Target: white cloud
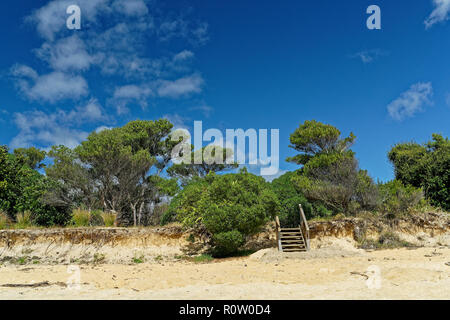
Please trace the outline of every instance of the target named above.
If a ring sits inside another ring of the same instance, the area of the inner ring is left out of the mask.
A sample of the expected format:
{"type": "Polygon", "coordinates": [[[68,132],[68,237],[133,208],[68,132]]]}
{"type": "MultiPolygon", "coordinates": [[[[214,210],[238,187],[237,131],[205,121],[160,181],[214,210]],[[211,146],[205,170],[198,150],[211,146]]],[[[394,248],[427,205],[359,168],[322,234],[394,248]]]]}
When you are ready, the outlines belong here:
{"type": "Polygon", "coordinates": [[[157,34],[161,41],[167,41],[173,38],[184,38],[189,40],[192,44],[197,45],[202,45],[206,43],[209,39],[208,30],[209,26],[206,22],[194,23],[188,21],[181,17],[176,19],[166,20],[161,23],[157,29],[157,34]]]}
{"type": "Polygon", "coordinates": [[[57,114],[51,114],[49,115],[41,111],[34,111],[32,112],[15,114],[15,118],[14,122],[21,132],[12,140],[10,144],[11,148],[28,147],[37,145],[43,148],[48,148],[53,145],[64,145],[71,148],[75,147],[84,139],[88,136],[88,133],[80,130],[72,129],[67,126],[63,125],[58,121],[57,114]]]}
{"type": "MultiPolygon", "coordinates": [[[[277,174],[273,175],[261,175],[266,181],[271,182],[276,179],[288,172],[289,171],[285,170],[279,169],[277,174]]],[[[262,170],[259,167],[257,172],[259,172],[262,170]]],[[[255,173],[257,174],[259,173],[255,173]]]]}
{"type": "Polygon", "coordinates": [[[144,1],[140,0],[116,0],[113,4],[113,8],[117,11],[124,14],[128,16],[140,16],[145,15],[148,13],[148,9],[144,1]]]}
{"type": "MultiPolygon", "coordinates": [[[[26,147],[38,145],[44,148],[48,148],[53,145],[63,145],[72,148],[78,145],[81,141],[87,137],[89,133],[75,128],[81,124],[94,123],[108,120],[97,100],[91,99],[86,104],[79,106],[69,112],[62,110],[57,110],[52,113],[46,113],[38,110],[14,114],[14,122],[19,130],[19,134],[10,142],[11,148],[26,147]]],[[[98,127],[97,130],[102,127],[98,127]]]]}
{"type": "Polygon", "coordinates": [[[84,105],[79,106],[74,110],[73,110],[67,114],[61,111],[59,113],[59,117],[65,122],[78,122],[82,123],[104,121],[108,120],[108,116],[106,116],[102,108],[97,99],[91,99],[84,105]]]}
{"type": "Polygon", "coordinates": [[[448,107],[449,105],[450,107],[450,93],[446,93],[445,100],[445,101],[448,107]]]}
{"type": "MultiPolygon", "coordinates": [[[[108,122],[111,118],[96,99],[84,100],[90,96],[88,81],[92,79],[101,86],[107,88],[103,93],[112,95],[105,101],[108,108],[114,103],[118,115],[128,112],[128,104],[135,103],[144,108],[150,103],[151,99],[188,97],[192,94],[201,92],[205,81],[191,66],[194,53],[187,48],[175,54],[152,55],[150,40],[168,40],[174,37],[185,41],[187,45],[199,45],[208,39],[208,24],[200,22],[193,22],[187,19],[186,12],[181,12],[182,18],[175,18],[168,16],[158,8],[153,9],[154,2],[145,0],[50,0],[42,7],[32,12],[26,20],[34,25],[39,36],[43,39],[41,45],[33,51],[41,63],[31,67],[23,64],[17,64],[10,69],[15,84],[22,95],[31,101],[49,105],[62,101],[72,104],[72,110],[66,111],[59,109],[18,113],[14,115],[14,121],[20,133],[11,141],[13,146],[23,146],[35,143],[44,146],[62,143],[71,147],[76,145],[87,136],[86,128],[91,124],[91,129],[101,130],[108,128],[100,122],[108,122]],[[69,5],[77,5],[81,7],[82,18],[80,31],[68,30],[66,26],[66,10],[69,5]],[[148,10],[151,3],[153,10],[148,10]]],[[[174,122],[183,123],[181,117],[175,115],[174,122]]],[[[209,113],[206,107],[201,112],[209,113]]],[[[164,45],[158,42],[158,46],[164,45]]],[[[162,52],[168,52],[163,48],[162,52]]]]}
{"type": "Polygon", "coordinates": [[[157,91],[159,96],[162,97],[176,98],[194,93],[198,93],[202,91],[202,87],[204,83],[203,78],[197,74],[192,75],[188,76],[172,81],[165,80],[161,81],[159,87],[157,91]]]}
{"type": "Polygon", "coordinates": [[[100,10],[108,10],[107,4],[111,1],[109,0],[54,0],[46,4],[46,5],[35,11],[27,18],[27,20],[37,25],[38,33],[47,40],[52,41],[55,39],[56,34],[63,31],[67,31],[66,24],[67,15],[66,12],[67,7],[74,4],[80,6],[82,9],[82,26],[87,22],[95,22],[98,14],[100,10]]]}
{"type": "Polygon", "coordinates": [[[188,130],[189,132],[189,126],[185,123],[189,121],[189,119],[178,114],[167,114],[162,116],[162,118],[164,118],[170,121],[174,126],[172,131],[178,130],[181,129],[188,130]]]}
{"type": "Polygon", "coordinates": [[[433,93],[432,85],[430,82],[424,83],[419,83],[413,84],[410,89],[402,93],[400,97],[391,102],[387,107],[389,114],[393,119],[398,120],[402,120],[406,118],[414,116],[415,114],[422,111],[425,106],[433,104],[431,100],[433,93]]]}
{"type": "Polygon", "coordinates": [[[99,133],[105,130],[111,130],[112,128],[113,127],[101,126],[95,129],[96,134],[97,133],[99,133]]]}
{"type": "Polygon", "coordinates": [[[433,0],[433,4],[434,8],[432,12],[429,16],[424,22],[426,29],[428,29],[432,26],[437,23],[443,22],[449,19],[450,7],[450,0],[433,0]]]}
{"type": "Polygon", "coordinates": [[[189,108],[190,111],[199,111],[203,113],[205,117],[209,118],[214,109],[207,105],[204,104],[200,105],[189,108]]]}
{"type": "Polygon", "coordinates": [[[126,86],[116,87],[113,96],[113,98],[109,100],[109,103],[115,106],[118,114],[123,114],[129,112],[127,105],[131,103],[136,103],[140,105],[144,110],[148,105],[147,101],[153,94],[152,89],[147,85],[124,85],[126,86]]]}
{"type": "Polygon", "coordinates": [[[152,94],[152,90],[150,88],[142,86],[132,85],[125,85],[127,86],[117,87],[114,93],[114,98],[119,99],[134,99],[139,100],[146,97],[150,96],[152,94]]]}
{"type": "Polygon", "coordinates": [[[54,103],[61,100],[68,99],[78,99],[84,96],[88,93],[88,86],[86,81],[82,76],[66,74],[58,71],[43,75],[38,75],[38,73],[30,67],[22,65],[15,65],[11,70],[11,75],[16,79],[16,84],[22,93],[29,99],[33,101],[46,102],[54,103]]]}
{"type": "Polygon", "coordinates": [[[388,55],[388,53],[382,50],[378,49],[370,49],[372,50],[367,50],[361,51],[352,55],[350,55],[350,58],[357,58],[361,60],[364,64],[367,64],[373,62],[380,57],[388,55]]]}
{"type": "Polygon", "coordinates": [[[45,61],[55,70],[67,71],[68,70],[87,70],[95,62],[95,58],[88,54],[85,42],[76,35],[58,40],[56,43],[51,43],[45,42],[40,48],[36,50],[36,54],[41,60],[45,61]]]}
{"type": "Polygon", "coordinates": [[[173,60],[177,62],[179,61],[183,61],[191,58],[195,55],[194,54],[192,51],[186,50],[184,50],[178,53],[179,54],[174,55],[173,60]]]}

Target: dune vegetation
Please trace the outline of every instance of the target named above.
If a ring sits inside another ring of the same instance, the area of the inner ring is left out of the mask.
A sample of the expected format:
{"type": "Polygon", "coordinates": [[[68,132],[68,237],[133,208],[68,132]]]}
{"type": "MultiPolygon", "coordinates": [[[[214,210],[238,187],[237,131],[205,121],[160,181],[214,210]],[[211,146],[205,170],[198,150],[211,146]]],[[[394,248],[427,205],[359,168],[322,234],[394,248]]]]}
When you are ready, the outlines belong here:
{"type": "MultiPolygon", "coordinates": [[[[305,121],[290,135],[290,147],[297,153],[286,160],[298,165],[298,169],[284,174],[270,182],[234,164],[173,164],[172,150],[179,141],[172,141],[173,125],[166,119],[152,121],[132,121],[124,126],[92,133],[74,149],[63,146],[54,146],[48,152],[34,148],[10,150],[5,146],[0,147],[0,229],[16,228],[77,227],[125,227],[156,226],[176,222],[187,228],[202,230],[210,235],[211,255],[222,256],[234,254],[269,221],[278,216],[285,227],[298,225],[298,204],[302,204],[308,219],[329,219],[339,217],[380,215],[394,217],[429,210],[449,211],[450,207],[450,143],[447,137],[434,133],[431,141],[421,144],[413,142],[400,143],[392,147],[387,156],[394,168],[395,179],[385,183],[374,180],[367,171],[360,168],[355,153],[351,148],[357,137],[352,133],[346,138],[334,126],[314,121],[305,121]]],[[[393,243],[395,239],[385,234],[380,244],[393,243]]],[[[225,156],[225,150],[219,148],[214,151],[225,156]]]]}

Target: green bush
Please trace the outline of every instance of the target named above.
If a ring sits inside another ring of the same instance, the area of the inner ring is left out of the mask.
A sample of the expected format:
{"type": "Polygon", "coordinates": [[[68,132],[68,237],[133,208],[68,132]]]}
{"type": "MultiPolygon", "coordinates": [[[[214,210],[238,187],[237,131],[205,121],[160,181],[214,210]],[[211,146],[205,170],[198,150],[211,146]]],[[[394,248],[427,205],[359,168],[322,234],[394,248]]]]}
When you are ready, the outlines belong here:
{"type": "Polygon", "coordinates": [[[249,173],[244,168],[240,173],[236,174],[217,175],[212,173],[201,179],[195,181],[189,184],[173,199],[169,210],[183,225],[191,227],[203,225],[212,235],[212,243],[215,255],[228,255],[236,252],[245,242],[246,237],[257,232],[269,219],[273,218],[279,211],[278,199],[268,183],[262,178],[249,173]]]}
{"type": "Polygon", "coordinates": [[[397,180],[393,180],[386,183],[382,183],[378,185],[380,200],[380,210],[383,212],[393,213],[393,214],[397,213],[406,212],[411,209],[418,208],[426,204],[424,197],[423,192],[421,188],[416,188],[410,185],[405,186],[401,181],[397,180]]]}
{"type": "Polygon", "coordinates": [[[445,210],[450,210],[450,140],[438,134],[432,134],[432,140],[425,144],[409,143],[404,143],[398,144],[392,148],[387,156],[394,166],[396,179],[401,181],[405,184],[409,184],[417,188],[423,188],[427,200],[434,206],[443,208],[445,210]]]}
{"type": "Polygon", "coordinates": [[[214,252],[216,256],[226,256],[236,252],[236,249],[240,247],[245,243],[245,239],[242,233],[236,230],[231,230],[233,231],[229,231],[216,234],[212,237],[216,246],[214,252]]]}
{"type": "Polygon", "coordinates": [[[297,227],[300,223],[299,203],[301,204],[305,213],[307,220],[312,218],[319,213],[313,209],[313,206],[302,194],[298,192],[291,178],[297,174],[294,172],[288,172],[271,182],[271,186],[278,198],[280,203],[280,207],[279,214],[280,222],[283,227],[297,227]]]}
{"type": "Polygon", "coordinates": [[[162,214],[160,221],[160,225],[162,225],[163,226],[175,221],[176,219],[176,213],[173,209],[172,211],[170,206],[169,205],[169,209],[162,214]]]}

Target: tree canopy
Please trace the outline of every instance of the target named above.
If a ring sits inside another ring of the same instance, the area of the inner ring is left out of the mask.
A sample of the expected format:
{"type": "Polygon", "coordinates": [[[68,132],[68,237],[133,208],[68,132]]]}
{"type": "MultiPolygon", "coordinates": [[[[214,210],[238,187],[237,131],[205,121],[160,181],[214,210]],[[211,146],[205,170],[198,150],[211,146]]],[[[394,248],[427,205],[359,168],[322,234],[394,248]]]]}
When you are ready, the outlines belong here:
{"type": "Polygon", "coordinates": [[[450,141],[439,134],[432,134],[432,140],[422,145],[413,142],[396,144],[388,153],[388,157],[392,164],[393,164],[396,178],[404,183],[419,188],[423,188],[426,198],[435,206],[439,206],[446,210],[450,210],[450,141]]]}
{"type": "Polygon", "coordinates": [[[253,234],[270,219],[278,213],[279,206],[277,198],[267,182],[263,178],[249,173],[244,169],[237,174],[217,175],[211,172],[203,179],[196,180],[186,186],[172,201],[170,209],[177,220],[188,226],[204,226],[212,235],[213,244],[216,254],[229,254],[235,252],[244,243],[247,236],[253,234]]]}

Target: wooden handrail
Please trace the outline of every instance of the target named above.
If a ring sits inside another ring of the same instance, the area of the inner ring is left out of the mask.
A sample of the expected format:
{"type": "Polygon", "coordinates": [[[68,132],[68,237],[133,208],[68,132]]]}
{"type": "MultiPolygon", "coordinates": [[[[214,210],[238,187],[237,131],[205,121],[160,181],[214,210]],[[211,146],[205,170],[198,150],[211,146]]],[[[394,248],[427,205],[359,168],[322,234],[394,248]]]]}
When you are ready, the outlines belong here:
{"type": "Polygon", "coordinates": [[[281,229],[279,218],[277,215],[275,219],[277,231],[280,231],[281,229]]]}
{"type": "Polygon", "coordinates": [[[276,229],[276,235],[277,243],[279,251],[282,251],[282,249],[280,237],[281,227],[280,223],[279,218],[278,216],[275,217],[276,229]]]}
{"type": "Polygon", "coordinates": [[[300,229],[301,229],[305,239],[308,252],[310,249],[310,235],[308,223],[301,204],[299,204],[300,214],[300,229]]]}

